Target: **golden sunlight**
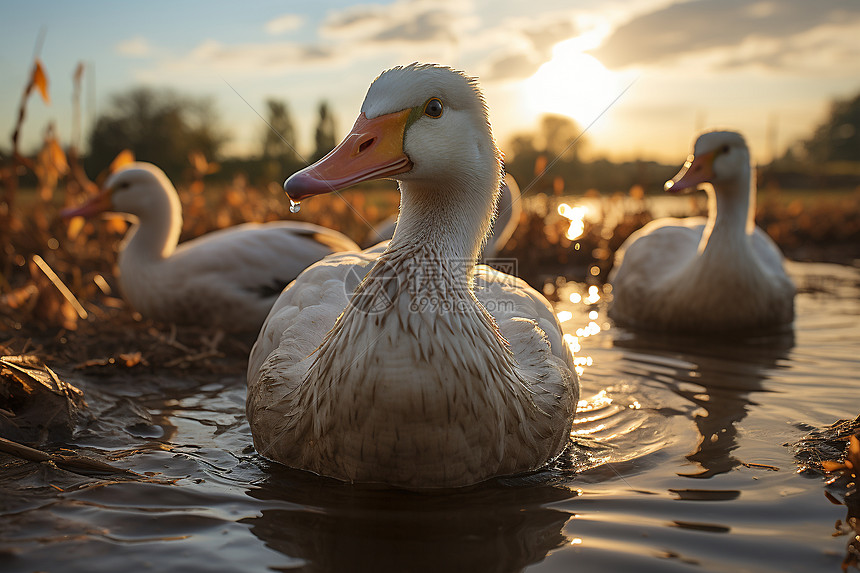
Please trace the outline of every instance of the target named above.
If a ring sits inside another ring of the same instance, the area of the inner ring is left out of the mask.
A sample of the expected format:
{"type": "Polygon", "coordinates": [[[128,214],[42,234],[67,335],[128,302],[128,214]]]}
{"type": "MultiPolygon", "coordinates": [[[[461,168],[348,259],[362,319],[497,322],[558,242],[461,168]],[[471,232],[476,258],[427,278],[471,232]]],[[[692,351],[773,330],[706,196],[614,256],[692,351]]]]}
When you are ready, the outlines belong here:
{"type": "Polygon", "coordinates": [[[590,123],[604,111],[618,94],[618,79],[616,74],[606,69],[596,58],[583,52],[583,43],[580,38],[575,38],[557,44],[553,49],[553,56],[551,60],[542,65],[534,75],[524,81],[526,104],[530,111],[536,115],[549,113],[565,115],[574,119],[583,126],[590,123]]]}
{"type": "Polygon", "coordinates": [[[566,232],[566,237],[572,241],[581,237],[585,228],[584,219],[588,211],[587,206],[580,206],[572,207],[565,203],[561,203],[557,208],[559,215],[568,219],[570,222],[569,228],[566,232]]]}
{"type": "Polygon", "coordinates": [[[590,285],[588,289],[588,295],[582,300],[586,304],[596,304],[600,300],[600,296],[599,289],[596,285],[590,285]]]}

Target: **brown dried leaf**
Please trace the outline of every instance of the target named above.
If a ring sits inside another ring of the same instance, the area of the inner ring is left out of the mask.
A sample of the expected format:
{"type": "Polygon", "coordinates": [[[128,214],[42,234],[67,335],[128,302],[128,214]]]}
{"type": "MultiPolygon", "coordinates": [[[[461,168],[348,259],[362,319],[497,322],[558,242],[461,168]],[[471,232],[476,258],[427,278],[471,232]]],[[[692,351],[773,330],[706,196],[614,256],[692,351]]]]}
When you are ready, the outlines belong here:
{"type": "Polygon", "coordinates": [[[220,169],[220,165],[215,162],[211,162],[207,160],[204,154],[198,151],[191,151],[188,158],[194,172],[200,176],[208,175],[216,172],[220,169]]]}
{"type": "Polygon", "coordinates": [[[46,139],[45,144],[48,151],[48,157],[53,168],[61,174],[67,173],[69,169],[68,161],[65,153],[55,138],[52,136],[46,139]]]}
{"type": "Polygon", "coordinates": [[[143,357],[142,352],[136,351],[127,353],[120,353],[117,358],[112,357],[92,358],[77,364],[72,367],[76,370],[81,370],[93,367],[98,367],[119,365],[130,368],[140,364],[145,366],[149,364],[143,357]]]}
{"type": "Polygon", "coordinates": [[[857,435],[852,435],[850,438],[850,443],[846,457],[845,464],[855,472],[860,466],[860,440],[857,435]]]}
{"type": "Polygon", "coordinates": [[[80,216],[76,216],[69,220],[67,226],[67,237],[71,240],[75,240],[79,235],[81,231],[84,227],[86,223],[86,219],[80,216]]]}
{"type": "Polygon", "coordinates": [[[137,351],[136,352],[124,353],[119,353],[119,358],[124,361],[126,367],[132,367],[138,364],[147,365],[146,361],[143,357],[141,352],[137,351]]]}
{"type": "Polygon", "coordinates": [[[843,462],[839,462],[831,460],[823,460],[821,463],[824,470],[828,473],[838,471],[842,471],[854,475],[860,467],[860,440],[856,434],[849,437],[849,446],[846,452],[845,458],[843,462]]]}
{"type": "Polygon", "coordinates": [[[127,308],[127,305],[123,299],[115,297],[104,297],[102,302],[107,308],[122,309],[127,308]]]}
{"type": "Polygon", "coordinates": [[[125,149],[118,154],[111,163],[108,169],[108,173],[113,173],[134,162],[135,158],[134,154],[131,150],[125,149]]]}
{"type": "Polygon", "coordinates": [[[120,235],[124,234],[127,230],[129,224],[127,220],[120,216],[114,216],[110,217],[105,217],[105,228],[110,232],[120,235]]]}
{"type": "Polygon", "coordinates": [[[33,299],[34,295],[38,295],[39,289],[35,284],[30,283],[15,289],[1,296],[0,297],[0,307],[5,306],[12,309],[16,309],[20,308],[33,299]]]}
{"type": "Polygon", "coordinates": [[[0,356],[0,430],[0,434],[19,441],[37,442],[68,437],[73,430],[79,413],[87,406],[82,393],[79,389],[59,379],[54,372],[34,356],[0,356]]]}
{"type": "Polygon", "coordinates": [[[50,104],[50,98],[48,90],[48,79],[40,60],[36,59],[32,73],[31,84],[38,89],[43,100],[46,104],[50,104]]]}
{"type": "Polygon", "coordinates": [[[206,165],[206,160],[202,153],[198,151],[193,151],[189,153],[188,159],[194,171],[201,172],[205,171],[206,165]]]}
{"type": "Polygon", "coordinates": [[[74,365],[72,369],[80,370],[96,366],[106,366],[111,364],[115,362],[114,359],[107,357],[101,358],[92,358],[80,363],[74,365]]]}
{"type": "Polygon", "coordinates": [[[841,470],[846,468],[845,464],[831,460],[825,460],[821,462],[822,464],[822,468],[827,472],[831,472],[841,470]]]}

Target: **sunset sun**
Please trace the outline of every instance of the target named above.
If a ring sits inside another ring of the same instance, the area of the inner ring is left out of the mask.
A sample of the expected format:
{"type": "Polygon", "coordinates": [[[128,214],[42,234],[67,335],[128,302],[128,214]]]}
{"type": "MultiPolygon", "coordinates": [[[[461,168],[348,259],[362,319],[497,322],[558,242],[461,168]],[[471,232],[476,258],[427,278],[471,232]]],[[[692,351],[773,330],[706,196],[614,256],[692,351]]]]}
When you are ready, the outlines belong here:
{"type": "Polygon", "coordinates": [[[581,43],[574,39],[559,43],[554,47],[552,59],[541,66],[538,71],[524,82],[526,105],[534,115],[549,113],[564,115],[572,118],[583,125],[588,124],[607,108],[618,93],[618,80],[616,74],[606,69],[597,59],[581,50],[581,43]]]}

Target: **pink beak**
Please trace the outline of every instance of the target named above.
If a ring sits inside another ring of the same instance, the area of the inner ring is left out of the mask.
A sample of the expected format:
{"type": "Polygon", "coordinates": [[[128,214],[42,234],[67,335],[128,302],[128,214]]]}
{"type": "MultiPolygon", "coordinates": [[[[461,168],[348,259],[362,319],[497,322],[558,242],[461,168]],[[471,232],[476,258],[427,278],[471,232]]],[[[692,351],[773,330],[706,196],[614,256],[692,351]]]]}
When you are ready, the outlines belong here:
{"type": "Polygon", "coordinates": [[[715,152],[711,152],[697,156],[689,156],[683,167],[674,178],[668,181],[664,185],[664,190],[668,192],[687,192],[695,190],[699,184],[709,182],[714,176],[712,165],[715,157],[715,152]]]}
{"type": "Polygon", "coordinates": [[[69,219],[73,217],[80,216],[88,218],[101,213],[113,210],[111,198],[113,192],[109,189],[105,189],[98,194],[92,197],[80,206],[66,208],[60,211],[61,218],[69,219]]]}
{"type": "Polygon", "coordinates": [[[388,178],[411,169],[413,164],[403,150],[403,141],[407,119],[412,110],[407,109],[368,120],[362,112],[345,139],[327,155],[317,162],[290,176],[283,186],[291,200],[300,201],[308,197],[340,190],[363,181],[388,178]]]}

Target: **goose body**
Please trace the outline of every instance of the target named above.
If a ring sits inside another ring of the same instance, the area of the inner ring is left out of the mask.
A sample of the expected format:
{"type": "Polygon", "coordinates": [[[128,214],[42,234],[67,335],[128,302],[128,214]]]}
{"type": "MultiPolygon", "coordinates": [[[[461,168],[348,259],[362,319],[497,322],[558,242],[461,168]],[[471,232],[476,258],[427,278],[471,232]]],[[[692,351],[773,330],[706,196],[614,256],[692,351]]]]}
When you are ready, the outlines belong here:
{"type": "Polygon", "coordinates": [[[653,221],[629,237],[618,251],[610,281],[613,287],[613,302],[608,315],[618,323],[642,329],[687,332],[755,331],[784,327],[792,322],[795,287],[783,268],[783,257],[778,247],[754,222],[755,186],[748,147],[739,133],[714,131],[701,135],[696,142],[694,154],[675,178],[665,184],[669,192],[690,191],[703,183],[708,183],[709,211],[707,218],[695,217],[682,219],[668,218],[653,221]]]}
{"type": "Polygon", "coordinates": [[[400,183],[402,210],[391,242],[365,251],[332,256],[312,266],[284,291],[268,317],[249,359],[247,411],[257,452],[286,465],[347,481],[376,482],[411,488],[455,487],[540,468],[559,455],[567,443],[579,392],[572,357],[551,308],[543,297],[519,279],[475,263],[489,229],[500,178],[500,163],[481,95],[474,81],[446,67],[415,64],[386,71],[371,85],[353,130],[326,158],[291,177],[284,186],[291,199],[299,200],[373,178],[396,178],[400,183]]]}
{"type": "Polygon", "coordinates": [[[307,267],[329,254],[340,251],[358,251],[358,245],[340,233],[312,224],[289,222],[259,224],[248,223],[221,230],[178,244],[182,223],[181,206],[175,188],[161,170],[149,163],[135,163],[112,175],[106,182],[105,191],[80,207],[63,211],[64,216],[92,216],[102,212],[117,212],[132,215],[136,222],[122,242],[118,258],[119,282],[123,297],[142,315],[164,322],[212,326],[228,331],[256,335],[271,307],[285,286],[307,267]]]}

